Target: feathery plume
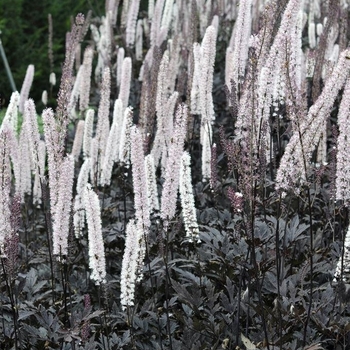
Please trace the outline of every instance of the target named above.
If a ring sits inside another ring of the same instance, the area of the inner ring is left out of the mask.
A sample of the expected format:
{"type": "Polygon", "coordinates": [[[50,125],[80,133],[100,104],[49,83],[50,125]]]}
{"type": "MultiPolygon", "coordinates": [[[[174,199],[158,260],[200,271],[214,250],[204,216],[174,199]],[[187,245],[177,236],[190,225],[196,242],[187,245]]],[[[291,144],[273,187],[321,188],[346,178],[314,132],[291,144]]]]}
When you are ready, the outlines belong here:
{"type": "Polygon", "coordinates": [[[80,93],[79,108],[81,112],[87,109],[89,105],[90,92],[91,82],[92,66],[93,54],[93,50],[91,46],[89,46],[85,49],[84,53],[83,62],[82,68],[83,66],[82,78],[80,82],[81,86],[80,87],[80,93]]]}
{"type": "Polygon", "coordinates": [[[113,119],[112,125],[109,133],[107,142],[105,155],[101,171],[101,176],[100,183],[102,186],[110,184],[113,166],[115,161],[117,161],[117,156],[120,156],[117,152],[119,148],[119,142],[120,132],[122,124],[123,114],[123,107],[121,99],[117,99],[114,106],[113,119]]]}
{"type": "Polygon", "coordinates": [[[138,273],[142,252],[141,248],[143,239],[143,230],[141,224],[134,220],[130,220],[127,225],[126,230],[125,246],[122,264],[120,286],[121,284],[121,303],[123,310],[130,306],[134,306],[134,301],[135,285],[137,281],[138,277],[138,273]]]}
{"type": "Polygon", "coordinates": [[[88,230],[89,252],[89,266],[91,270],[91,274],[90,278],[94,281],[97,286],[106,282],[106,266],[104,246],[102,231],[102,226],[100,208],[99,200],[98,196],[92,189],[90,183],[86,187],[84,197],[84,205],[86,213],[87,224],[88,230]]]}
{"type": "Polygon", "coordinates": [[[118,98],[122,100],[123,104],[123,108],[124,108],[128,107],[130,91],[131,77],[132,66],[132,62],[130,57],[127,57],[123,59],[122,69],[120,87],[118,98]]]}
{"type": "Polygon", "coordinates": [[[165,172],[165,180],[163,186],[161,201],[161,217],[165,222],[165,226],[167,226],[170,220],[175,216],[176,208],[176,201],[179,183],[181,160],[181,156],[183,152],[184,142],[186,134],[187,118],[188,109],[186,105],[183,104],[178,107],[175,118],[174,136],[169,146],[169,155],[165,172]]]}
{"type": "Polygon", "coordinates": [[[194,203],[194,199],[192,186],[191,167],[191,159],[190,154],[186,151],[184,151],[181,160],[181,162],[179,188],[182,210],[182,214],[184,222],[186,234],[186,237],[191,241],[198,238],[199,230],[196,215],[196,209],[194,203]]]}
{"type": "Polygon", "coordinates": [[[14,136],[13,131],[6,122],[6,124],[0,134],[0,248],[3,246],[6,234],[11,231],[11,219],[10,202],[11,180],[10,148],[11,140],[14,136]]]}
{"type": "Polygon", "coordinates": [[[231,77],[237,84],[241,81],[245,74],[245,68],[248,57],[248,51],[249,45],[247,45],[250,35],[251,31],[252,19],[251,12],[252,0],[240,0],[239,5],[238,15],[235,24],[235,34],[233,54],[232,60],[233,60],[232,64],[233,72],[231,77]]]}
{"type": "Polygon", "coordinates": [[[11,94],[11,98],[2,123],[0,127],[0,134],[2,131],[4,126],[7,125],[8,127],[11,126],[14,131],[17,131],[18,119],[18,109],[20,98],[20,94],[16,91],[11,94]]]}
{"type": "Polygon", "coordinates": [[[125,51],[124,48],[120,47],[118,50],[117,61],[117,70],[116,74],[117,78],[116,80],[117,84],[117,87],[119,87],[121,83],[122,77],[122,73],[123,63],[125,55],[125,51]]]}
{"type": "Polygon", "coordinates": [[[98,163],[99,167],[98,174],[101,170],[100,167],[102,166],[110,127],[109,121],[110,97],[110,88],[111,84],[110,77],[110,70],[107,66],[104,70],[103,75],[101,90],[101,96],[98,111],[96,130],[96,139],[98,143],[98,154],[99,158],[98,163]]]}
{"type": "Polygon", "coordinates": [[[132,110],[129,106],[127,109],[126,107],[124,114],[123,123],[120,136],[119,153],[119,161],[125,163],[125,164],[129,164],[130,160],[130,149],[131,145],[130,134],[130,130],[132,125],[133,119],[133,114],[132,110]]]}
{"type": "Polygon", "coordinates": [[[45,172],[46,152],[45,141],[41,140],[40,140],[38,144],[37,153],[37,171],[35,172],[33,190],[33,203],[36,204],[41,204],[42,193],[41,182],[43,180],[45,172]]]}
{"type": "Polygon", "coordinates": [[[306,173],[309,163],[311,155],[319,141],[322,130],[322,125],[329,116],[335,100],[340,90],[343,86],[348,76],[350,68],[350,50],[344,50],[341,55],[338,62],[331,75],[327,81],[323,90],[314,105],[310,107],[308,114],[304,120],[300,121],[300,128],[293,135],[287,146],[279,167],[276,178],[276,188],[286,191],[291,190],[297,192],[299,187],[296,185],[299,180],[303,184],[306,180],[306,173]]]}
{"type": "Polygon", "coordinates": [[[56,116],[58,119],[59,123],[64,130],[64,139],[66,131],[65,129],[68,122],[68,106],[71,94],[72,88],[72,78],[75,55],[76,48],[82,38],[82,32],[84,21],[84,15],[78,14],[76,17],[75,23],[72,27],[72,29],[69,35],[69,39],[67,42],[67,46],[64,64],[62,70],[62,75],[57,100],[56,116]]]}
{"type": "Polygon", "coordinates": [[[132,126],[130,131],[131,147],[131,156],[132,172],[133,184],[135,212],[135,216],[142,225],[143,229],[146,230],[150,227],[150,215],[148,203],[147,182],[146,176],[144,155],[142,135],[136,126],[132,126]]]}
{"type": "Polygon", "coordinates": [[[91,162],[90,158],[86,158],[81,168],[78,176],[76,189],[77,193],[75,197],[74,204],[74,214],[73,219],[75,234],[77,238],[81,235],[82,231],[85,226],[85,218],[84,199],[85,189],[88,183],[90,173],[91,169],[91,162]]]}
{"type": "Polygon", "coordinates": [[[63,159],[60,168],[60,176],[58,186],[58,197],[53,216],[53,254],[57,256],[58,259],[68,255],[68,239],[70,223],[70,217],[72,205],[72,197],[74,174],[74,158],[69,155],[63,159]]]}
{"type": "Polygon", "coordinates": [[[126,43],[127,47],[133,47],[135,42],[136,23],[139,10],[140,2],[140,0],[132,0],[132,2],[129,8],[128,12],[126,30],[126,43]]]}
{"type": "Polygon", "coordinates": [[[30,90],[33,82],[34,76],[34,64],[33,66],[32,64],[28,66],[21,90],[20,95],[19,107],[19,111],[22,113],[24,112],[24,105],[26,100],[28,99],[30,90]]]}
{"type": "Polygon", "coordinates": [[[142,61],[143,51],[143,28],[142,24],[143,22],[140,18],[137,22],[136,31],[136,38],[135,53],[135,57],[137,61],[142,61]]]}
{"type": "Polygon", "coordinates": [[[83,151],[84,159],[85,159],[90,156],[91,147],[91,143],[93,130],[94,117],[95,111],[92,109],[88,109],[86,113],[85,121],[84,126],[83,147],[83,151]]]}
{"type": "Polygon", "coordinates": [[[157,212],[159,209],[159,199],[156,180],[155,170],[156,170],[153,157],[151,154],[150,154],[145,157],[145,164],[146,180],[147,186],[148,202],[149,210],[152,211],[156,210],[157,212]]]}
{"type": "Polygon", "coordinates": [[[71,153],[75,160],[76,161],[78,160],[81,152],[83,140],[85,125],[85,121],[83,120],[79,120],[76,129],[75,137],[73,142],[72,151],[71,153]]]}
{"type": "Polygon", "coordinates": [[[342,100],[339,107],[338,120],[339,130],[339,134],[337,140],[337,151],[336,174],[336,200],[340,200],[344,201],[345,205],[349,207],[350,201],[350,165],[349,154],[350,142],[349,138],[350,132],[350,80],[348,76],[344,90],[342,100]]]}

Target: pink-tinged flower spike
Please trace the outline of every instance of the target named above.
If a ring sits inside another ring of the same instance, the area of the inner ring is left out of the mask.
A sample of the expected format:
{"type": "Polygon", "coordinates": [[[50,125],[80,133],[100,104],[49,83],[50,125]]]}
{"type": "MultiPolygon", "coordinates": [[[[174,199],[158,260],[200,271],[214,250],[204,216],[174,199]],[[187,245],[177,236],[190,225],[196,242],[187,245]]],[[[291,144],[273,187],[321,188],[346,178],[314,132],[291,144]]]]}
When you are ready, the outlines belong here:
{"type": "Polygon", "coordinates": [[[142,23],[143,23],[142,19],[137,20],[136,35],[135,54],[136,61],[142,61],[143,55],[143,28],[142,23]]]}
{"type": "Polygon", "coordinates": [[[158,194],[156,178],[155,171],[156,170],[153,157],[151,154],[150,154],[145,157],[145,166],[146,178],[147,186],[148,202],[149,210],[152,211],[156,210],[157,212],[159,209],[159,198],[158,194]]]}
{"type": "Polygon", "coordinates": [[[101,96],[98,111],[97,123],[96,128],[96,138],[98,143],[98,147],[99,161],[98,160],[99,169],[98,173],[100,173],[100,167],[102,166],[110,127],[109,122],[110,97],[110,70],[107,66],[104,70],[103,75],[101,90],[101,96]]]}
{"type": "Polygon", "coordinates": [[[154,11],[154,6],[155,8],[154,4],[155,0],[149,0],[148,3],[148,19],[151,21],[153,17],[154,11]]]}
{"type": "Polygon", "coordinates": [[[194,203],[194,199],[192,186],[191,167],[191,158],[189,153],[185,151],[182,156],[181,160],[180,179],[179,188],[182,210],[182,214],[184,222],[186,234],[186,237],[191,241],[194,239],[198,239],[199,230],[197,220],[196,213],[196,209],[194,203]]]}
{"type": "Polygon", "coordinates": [[[102,232],[102,228],[100,208],[99,200],[98,196],[92,189],[90,184],[88,184],[85,191],[84,198],[84,203],[86,215],[88,230],[89,252],[89,266],[91,270],[91,274],[90,278],[94,281],[96,285],[99,285],[106,282],[106,267],[104,245],[102,232]]]}
{"type": "Polygon", "coordinates": [[[130,131],[133,121],[133,114],[132,109],[129,107],[125,109],[122,128],[120,136],[119,153],[119,161],[126,164],[127,166],[130,162],[130,150],[131,144],[130,135],[130,131]]]}
{"type": "Polygon", "coordinates": [[[163,152],[166,152],[165,144],[166,138],[166,129],[169,122],[166,117],[170,114],[166,107],[166,103],[168,99],[168,93],[167,86],[168,88],[169,66],[169,56],[166,50],[161,61],[159,70],[158,74],[157,85],[156,108],[157,116],[157,129],[153,146],[152,153],[154,158],[155,164],[159,165],[158,164],[163,152]]]}
{"type": "Polygon", "coordinates": [[[337,282],[338,281],[342,278],[343,283],[344,282],[349,282],[350,266],[350,224],[347,229],[347,230],[344,241],[344,252],[339,256],[338,261],[334,275],[333,282],[337,282]],[[343,267],[343,272],[342,270],[343,267]]]}
{"type": "Polygon", "coordinates": [[[202,121],[201,124],[211,123],[215,118],[213,100],[212,94],[213,80],[214,67],[216,51],[216,36],[217,34],[215,26],[209,26],[206,31],[201,45],[201,54],[200,65],[201,69],[199,86],[202,121]]]}
{"type": "Polygon", "coordinates": [[[11,96],[9,104],[6,111],[5,116],[2,123],[0,127],[0,133],[2,132],[4,125],[11,126],[13,130],[17,131],[18,119],[18,108],[19,104],[20,96],[18,92],[13,92],[11,96]]]}
{"type": "Polygon", "coordinates": [[[85,121],[83,120],[79,120],[78,125],[77,123],[76,131],[71,153],[75,160],[76,161],[78,160],[81,152],[83,140],[85,124],[85,121]]]}
{"type": "Polygon", "coordinates": [[[84,126],[83,147],[83,153],[84,159],[85,159],[90,156],[91,148],[91,142],[92,138],[93,130],[94,117],[95,113],[93,109],[88,109],[86,113],[85,121],[84,126]]]}
{"type": "Polygon", "coordinates": [[[82,231],[85,226],[85,220],[84,199],[85,189],[88,183],[90,173],[91,169],[91,162],[90,158],[86,158],[80,170],[79,175],[77,180],[77,184],[76,188],[77,194],[74,201],[74,214],[73,219],[75,234],[77,238],[81,235],[82,231]]]}
{"type": "Polygon", "coordinates": [[[110,185],[110,184],[114,162],[118,159],[115,158],[120,155],[116,153],[119,148],[119,140],[122,123],[123,111],[123,107],[121,99],[117,99],[114,106],[113,119],[112,125],[109,133],[107,142],[105,155],[101,171],[101,176],[100,183],[102,186],[106,185],[110,185]]]}
{"type": "MultiPolygon", "coordinates": [[[[350,206],[350,161],[349,157],[350,141],[349,137],[350,133],[350,80],[348,76],[343,95],[342,100],[339,107],[338,120],[339,130],[339,134],[337,140],[337,152],[336,175],[336,200],[342,200],[346,206],[350,206]]],[[[349,238],[350,240],[350,233],[349,238]]]]}
{"type": "Polygon", "coordinates": [[[188,110],[186,105],[183,104],[178,107],[175,118],[174,135],[169,146],[169,155],[165,172],[165,180],[163,186],[161,201],[161,216],[164,222],[166,228],[170,220],[175,216],[177,195],[178,191],[181,161],[186,133],[187,119],[188,110]]]}
{"type": "Polygon", "coordinates": [[[200,90],[199,85],[200,87],[201,67],[201,59],[200,44],[198,43],[194,43],[193,46],[193,62],[194,66],[193,71],[193,75],[191,91],[191,113],[194,114],[201,114],[200,90]]]}
{"type": "Polygon", "coordinates": [[[132,0],[132,2],[130,6],[129,7],[127,19],[126,34],[126,43],[127,47],[133,47],[135,42],[136,24],[138,13],[139,12],[140,0],[132,0]]]}
{"type": "Polygon", "coordinates": [[[324,88],[321,94],[317,99],[314,105],[310,107],[308,114],[300,123],[299,130],[295,131],[287,146],[279,167],[276,178],[276,188],[284,191],[291,190],[297,192],[300,187],[296,184],[299,182],[304,183],[307,176],[306,172],[309,166],[311,156],[319,141],[322,130],[322,125],[329,116],[335,100],[338,95],[339,91],[343,86],[349,74],[350,66],[350,50],[344,50],[341,55],[338,62],[331,75],[327,80],[324,88]]]}
{"type": "Polygon", "coordinates": [[[122,67],[121,80],[119,93],[118,98],[122,100],[124,110],[127,106],[128,107],[130,91],[131,78],[132,62],[130,57],[126,57],[123,61],[122,67]]]}
{"type": "Polygon", "coordinates": [[[138,273],[140,261],[140,256],[142,256],[142,250],[141,248],[144,237],[142,227],[140,223],[135,223],[135,220],[130,220],[127,225],[126,229],[126,233],[125,246],[122,264],[120,285],[121,287],[121,303],[123,310],[130,306],[134,306],[134,301],[135,285],[137,281],[138,277],[138,273]]]}
{"type": "Polygon", "coordinates": [[[117,61],[117,70],[116,74],[117,80],[116,78],[117,86],[118,87],[119,87],[121,83],[122,75],[122,68],[125,55],[125,51],[124,48],[120,47],[118,50],[117,61]]]}
{"type": "Polygon", "coordinates": [[[82,84],[83,66],[80,66],[80,67],[75,78],[73,88],[70,96],[70,100],[67,108],[68,110],[70,119],[73,120],[76,118],[76,106],[77,106],[80,94],[80,89],[82,84]]]}
{"type": "Polygon", "coordinates": [[[154,46],[159,44],[158,39],[161,27],[161,19],[165,0],[158,0],[156,3],[154,11],[151,29],[150,35],[150,39],[151,47],[155,47],[154,46]]]}
{"type": "Polygon", "coordinates": [[[24,111],[24,105],[26,100],[28,99],[30,90],[33,82],[34,76],[34,65],[29,65],[26,72],[25,79],[24,79],[20,94],[19,109],[19,110],[22,114],[24,111]]]}
{"type": "Polygon", "coordinates": [[[113,120],[111,130],[114,126],[113,139],[113,151],[112,153],[113,161],[116,162],[119,160],[119,150],[121,134],[123,125],[124,115],[124,110],[122,101],[119,99],[117,99],[114,104],[113,116],[113,120]]]}
{"type": "Polygon", "coordinates": [[[32,162],[34,165],[34,172],[37,168],[38,158],[38,149],[40,140],[40,136],[35,107],[34,100],[30,99],[25,102],[24,115],[24,122],[22,127],[25,127],[27,130],[28,139],[32,162]]]}
{"type": "Polygon", "coordinates": [[[2,249],[6,233],[11,231],[11,223],[10,219],[11,215],[10,206],[11,176],[10,150],[11,144],[11,139],[15,137],[11,128],[7,123],[3,126],[3,130],[0,134],[0,248],[2,249]]]}
{"type": "Polygon", "coordinates": [[[72,206],[72,197],[74,174],[74,159],[70,154],[64,158],[59,169],[60,175],[58,186],[58,198],[53,217],[53,254],[56,255],[59,260],[63,257],[68,255],[68,239],[70,224],[70,217],[72,206]]]}
{"type": "Polygon", "coordinates": [[[72,78],[73,70],[76,48],[81,40],[82,35],[82,31],[84,23],[84,15],[78,14],[76,17],[75,24],[73,25],[66,44],[67,48],[66,51],[64,64],[62,70],[62,75],[57,100],[56,116],[60,125],[62,129],[61,136],[64,141],[66,134],[66,127],[68,123],[68,106],[71,94],[72,88],[72,78]]]}
{"type": "Polygon", "coordinates": [[[80,99],[79,108],[81,112],[87,109],[89,105],[90,92],[91,84],[92,64],[93,58],[93,50],[91,46],[89,46],[85,49],[84,53],[83,62],[83,69],[80,90],[80,99]]]}
{"type": "Polygon", "coordinates": [[[21,198],[22,203],[24,203],[24,198],[25,194],[31,194],[32,190],[31,171],[31,161],[33,160],[32,155],[30,151],[30,144],[27,129],[24,125],[20,133],[18,144],[17,160],[18,164],[14,164],[14,166],[18,166],[19,175],[16,179],[16,192],[21,198]]]}
{"type": "Polygon", "coordinates": [[[50,199],[51,215],[54,216],[56,206],[58,197],[58,184],[60,176],[60,167],[63,157],[63,146],[61,142],[62,140],[52,109],[48,108],[43,111],[42,117],[43,119],[44,130],[46,149],[48,157],[48,173],[49,177],[50,199]]]}
{"type": "Polygon", "coordinates": [[[98,179],[98,143],[96,137],[93,137],[91,141],[91,146],[90,155],[89,159],[91,160],[90,169],[90,174],[91,184],[95,187],[98,179]]]}
{"type": "Polygon", "coordinates": [[[248,51],[249,45],[248,45],[250,34],[251,34],[252,18],[251,14],[252,0],[240,0],[238,14],[235,25],[235,33],[234,42],[233,59],[232,66],[233,70],[232,78],[236,83],[236,88],[238,88],[237,84],[242,81],[245,74],[245,70],[246,64],[248,57],[248,51]]]}
{"type": "Polygon", "coordinates": [[[136,126],[132,126],[131,131],[131,160],[132,166],[133,188],[134,194],[135,216],[137,220],[141,223],[144,230],[147,230],[150,226],[150,215],[148,202],[147,181],[146,176],[144,156],[142,135],[136,126]]]}
{"type": "Polygon", "coordinates": [[[42,140],[40,140],[38,145],[37,154],[38,157],[37,170],[35,173],[33,189],[33,203],[36,204],[41,204],[42,193],[41,182],[44,178],[45,173],[46,151],[45,142],[42,140]]]}

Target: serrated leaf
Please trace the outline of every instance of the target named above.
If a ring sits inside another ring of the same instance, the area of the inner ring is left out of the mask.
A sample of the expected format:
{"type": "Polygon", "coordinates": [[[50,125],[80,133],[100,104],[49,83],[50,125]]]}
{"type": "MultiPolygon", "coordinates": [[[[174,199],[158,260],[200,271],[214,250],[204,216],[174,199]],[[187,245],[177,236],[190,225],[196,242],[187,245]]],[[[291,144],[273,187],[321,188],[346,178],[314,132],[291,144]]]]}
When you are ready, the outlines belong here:
{"type": "Polygon", "coordinates": [[[18,321],[21,320],[22,320],[30,316],[35,314],[35,311],[20,310],[19,313],[18,321]]]}

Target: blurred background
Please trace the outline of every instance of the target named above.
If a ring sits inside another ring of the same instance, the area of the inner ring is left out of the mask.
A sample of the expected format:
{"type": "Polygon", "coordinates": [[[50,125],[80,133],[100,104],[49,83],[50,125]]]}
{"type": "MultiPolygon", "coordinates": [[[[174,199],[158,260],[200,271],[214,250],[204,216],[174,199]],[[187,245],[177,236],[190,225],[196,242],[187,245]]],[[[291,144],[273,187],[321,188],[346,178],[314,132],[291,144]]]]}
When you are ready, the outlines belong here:
{"type": "MultiPolygon", "coordinates": [[[[100,0],[0,0],[0,21],[1,39],[17,90],[20,91],[28,65],[32,63],[35,67],[35,74],[30,96],[38,105],[41,111],[41,95],[44,90],[50,91],[49,79],[51,68],[48,51],[49,24],[48,15],[52,15],[53,70],[56,74],[57,82],[52,91],[52,104],[56,98],[60,80],[61,67],[64,61],[66,32],[70,30],[71,23],[78,12],[87,15],[88,11],[92,10],[92,17],[99,17],[105,15],[105,1],[100,0]]],[[[0,88],[1,110],[8,105],[12,90],[10,82],[7,76],[3,60],[0,58],[0,88]]],[[[87,39],[91,36],[87,35],[87,39]]]]}

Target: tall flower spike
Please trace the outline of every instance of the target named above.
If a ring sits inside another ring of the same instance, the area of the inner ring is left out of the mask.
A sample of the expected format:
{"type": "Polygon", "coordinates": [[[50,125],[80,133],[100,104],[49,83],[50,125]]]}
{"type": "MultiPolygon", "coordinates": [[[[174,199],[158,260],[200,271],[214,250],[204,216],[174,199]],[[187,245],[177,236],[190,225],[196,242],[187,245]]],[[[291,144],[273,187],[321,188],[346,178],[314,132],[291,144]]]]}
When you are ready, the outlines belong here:
{"type": "Polygon", "coordinates": [[[239,3],[239,9],[237,19],[235,25],[235,35],[232,67],[234,71],[232,75],[232,79],[237,83],[242,80],[245,74],[245,69],[246,63],[248,56],[248,51],[249,45],[247,45],[250,36],[251,30],[252,21],[251,14],[251,10],[252,0],[241,0],[239,3]]]}
{"type": "Polygon", "coordinates": [[[126,34],[126,43],[127,47],[133,47],[135,42],[136,23],[139,10],[140,2],[140,0],[132,0],[132,2],[129,8],[128,13],[127,19],[126,34]]]}
{"type": "Polygon", "coordinates": [[[180,171],[181,162],[181,158],[183,151],[187,122],[187,115],[188,111],[186,105],[182,104],[177,109],[175,120],[174,135],[172,141],[169,146],[169,155],[165,172],[165,180],[163,186],[161,201],[161,217],[165,222],[165,226],[167,226],[170,220],[175,216],[176,208],[176,202],[178,191],[180,171]]]}
{"type": "Polygon", "coordinates": [[[19,110],[22,114],[24,111],[24,105],[26,100],[28,99],[30,90],[33,82],[34,76],[34,65],[29,65],[27,69],[24,81],[21,89],[19,105],[19,110]]]}
{"type": "MultiPolygon", "coordinates": [[[[350,133],[350,81],[349,76],[345,87],[341,103],[340,104],[338,116],[339,134],[337,141],[337,152],[336,175],[336,200],[342,200],[346,206],[350,206],[350,161],[349,157],[350,141],[349,137],[350,133]]],[[[350,233],[349,236],[350,239],[350,233]]]]}
{"type": "Polygon", "coordinates": [[[212,92],[214,67],[216,51],[216,38],[217,32],[215,27],[211,25],[207,29],[204,36],[201,46],[201,57],[200,61],[201,71],[201,75],[199,88],[202,120],[202,126],[206,123],[211,123],[215,119],[212,92]]]}
{"type": "Polygon", "coordinates": [[[33,200],[34,204],[41,204],[42,190],[41,185],[41,181],[43,180],[45,172],[46,151],[45,142],[42,140],[40,140],[38,146],[38,157],[37,170],[35,173],[33,189],[33,200]]]}
{"type": "Polygon", "coordinates": [[[98,144],[98,154],[99,158],[98,163],[99,168],[97,173],[100,174],[101,168],[103,161],[110,127],[109,122],[110,98],[110,87],[111,85],[110,70],[107,66],[104,70],[103,75],[101,90],[101,96],[98,111],[97,123],[96,128],[96,137],[98,144]]]}
{"type": "Polygon", "coordinates": [[[83,140],[85,124],[85,121],[83,120],[79,120],[78,125],[77,123],[76,131],[71,153],[75,160],[77,161],[79,158],[81,152],[83,140]]]}
{"type": "Polygon", "coordinates": [[[117,99],[114,106],[113,120],[111,128],[109,133],[107,142],[105,155],[101,171],[101,176],[100,183],[102,186],[110,184],[114,162],[116,161],[118,156],[117,151],[119,147],[119,142],[120,132],[122,124],[123,108],[121,99],[117,99]]]}
{"type": "Polygon", "coordinates": [[[90,156],[91,146],[92,135],[93,131],[94,115],[95,113],[93,109],[88,109],[86,113],[85,121],[84,126],[83,147],[83,151],[84,159],[85,159],[90,156]]]}
{"type": "Polygon", "coordinates": [[[291,190],[297,192],[300,186],[296,186],[298,182],[304,183],[306,179],[306,172],[305,165],[309,167],[310,158],[319,141],[322,130],[322,125],[329,116],[332,107],[340,89],[342,88],[349,74],[350,68],[350,50],[344,50],[341,55],[338,62],[331,75],[326,82],[325,86],[321,94],[316,101],[310,108],[308,114],[305,119],[301,121],[299,130],[294,133],[286,148],[285,152],[281,160],[279,168],[277,172],[276,181],[276,189],[285,190],[291,190]]]}
{"type": "Polygon", "coordinates": [[[88,184],[85,191],[84,198],[84,206],[86,211],[86,215],[88,230],[89,252],[89,266],[91,270],[91,274],[90,278],[94,281],[96,285],[99,285],[106,282],[106,266],[104,246],[102,231],[101,215],[100,211],[100,207],[98,195],[93,191],[90,184],[88,184]]]}
{"type": "Polygon", "coordinates": [[[58,130],[57,124],[52,109],[48,108],[44,110],[42,117],[43,118],[44,130],[46,149],[48,157],[48,171],[49,177],[50,199],[51,213],[53,217],[54,215],[55,207],[57,202],[58,194],[58,185],[60,173],[60,165],[63,158],[62,153],[63,153],[60,134],[58,130]]]}
{"type": "Polygon", "coordinates": [[[191,167],[191,158],[189,153],[185,151],[182,156],[181,160],[180,181],[179,187],[181,202],[182,210],[182,214],[185,226],[186,236],[191,241],[198,238],[199,230],[196,215],[196,209],[194,203],[194,199],[192,186],[191,167]]]}
{"type": "Polygon", "coordinates": [[[143,45],[143,28],[142,24],[143,22],[140,18],[137,22],[136,33],[136,38],[135,53],[135,57],[137,61],[142,61],[143,51],[142,53],[143,45]]]}
{"type": "Polygon", "coordinates": [[[82,32],[84,21],[84,15],[78,14],[76,17],[75,23],[72,27],[72,29],[69,35],[69,40],[66,42],[67,46],[64,64],[62,70],[62,75],[57,99],[57,103],[56,114],[59,122],[64,130],[63,139],[65,139],[65,129],[68,122],[68,104],[70,99],[72,88],[72,75],[74,63],[75,55],[76,48],[81,40],[82,32]]]}
{"type": "Polygon", "coordinates": [[[122,67],[121,78],[120,88],[118,98],[122,100],[124,110],[127,106],[128,107],[130,91],[131,78],[132,62],[130,57],[126,57],[123,61],[122,67]]]}
{"type": "Polygon", "coordinates": [[[126,233],[125,246],[122,264],[120,286],[121,284],[121,303],[124,310],[129,306],[134,306],[134,300],[135,286],[137,279],[137,270],[138,272],[143,236],[143,231],[142,227],[140,223],[135,223],[135,220],[130,220],[127,225],[126,229],[126,233]]]}
{"type": "Polygon", "coordinates": [[[159,199],[156,180],[155,170],[155,166],[153,156],[150,154],[145,157],[145,169],[146,173],[147,189],[148,201],[149,209],[150,211],[159,210],[159,199]]]}
{"type": "Polygon", "coordinates": [[[60,177],[58,187],[58,198],[53,217],[53,254],[59,258],[68,255],[68,239],[70,223],[70,217],[72,205],[72,197],[74,174],[74,159],[72,156],[68,156],[61,162],[60,173],[60,177]]]}
{"type": "Polygon", "coordinates": [[[132,110],[129,106],[125,111],[124,114],[123,123],[121,132],[120,136],[119,153],[119,161],[129,165],[130,162],[130,149],[131,145],[130,136],[130,131],[132,124],[133,114],[132,110]]]}
{"type": "Polygon", "coordinates": [[[124,48],[120,47],[118,50],[117,61],[117,74],[116,72],[117,80],[117,87],[119,87],[121,83],[122,75],[122,68],[125,55],[125,51],[124,48]]]}
{"type": "Polygon", "coordinates": [[[86,158],[80,170],[77,182],[76,190],[77,194],[74,201],[74,214],[73,219],[75,235],[77,238],[81,235],[82,231],[85,226],[85,220],[84,199],[85,189],[88,183],[90,172],[90,165],[91,163],[90,158],[86,158]]]}
{"type": "Polygon", "coordinates": [[[11,138],[14,138],[13,131],[9,126],[7,122],[0,134],[0,248],[2,248],[5,238],[6,232],[10,232],[11,228],[11,223],[10,219],[11,215],[10,208],[10,201],[11,179],[10,147],[11,141],[10,143],[11,138]]]}
{"type": "Polygon", "coordinates": [[[92,64],[93,56],[93,51],[92,47],[88,46],[85,50],[84,52],[83,65],[83,74],[82,72],[83,77],[81,80],[79,108],[81,112],[87,109],[89,105],[90,92],[91,82],[92,64]]]}
{"type": "Polygon", "coordinates": [[[150,226],[150,217],[148,201],[147,184],[145,168],[144,157],[142,134],[135,125],[131,129],[131,160],[132,166],[133,188],[134,194],[135,212],[135,216],[142,225],[144,229],[148,229],[150,226]]]}
{"type": "Polygon", "coordinates": [[[10,126],[11,126],[13,130],[17,130],[18,118],[18,109],[20,97],[19,93],[17,91],[12,93],[8,107],[6,111],[6,113],[2,123],[0,127],[0,133],[1,133],[5,125],[10,126]]]}

